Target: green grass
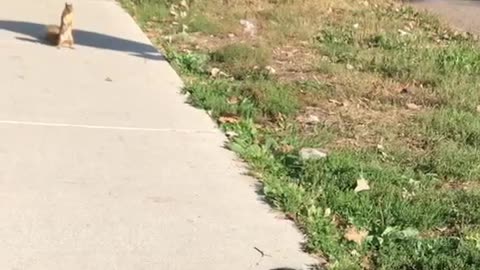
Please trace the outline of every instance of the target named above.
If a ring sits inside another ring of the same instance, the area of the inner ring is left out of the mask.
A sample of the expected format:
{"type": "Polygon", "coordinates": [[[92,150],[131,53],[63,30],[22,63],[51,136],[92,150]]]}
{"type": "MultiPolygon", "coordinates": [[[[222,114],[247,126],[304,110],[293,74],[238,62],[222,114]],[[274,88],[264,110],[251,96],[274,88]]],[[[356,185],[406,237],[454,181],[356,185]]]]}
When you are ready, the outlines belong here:
{"type": "Polygon", "coordinates": [[[158,45],[166,48],[169,60],[186,80],[185,90],[192,105],[203,108],[219,121],[223,131],[233,131],[229,146],[250,165],[251,172],[262,181],[265,195],[272,204],[292,218],[307,236],[305,250],[327,258],[330,269],[480,269],[480,193],[476,190],[480,177],[480,113],[476,110],[480,102],[480,48],[471,36],[451,31],[434,17],[390,1],[369,1],[368,5],[353,0],[325,1],[262,1],[238,2],[214,0],[192,1],[185,18],[175,19],[167,13],[171,5],[180,1],[136,1],[121,1],[146,29],[171,36],[171,42],[161,38],[158,45]],[[328,157],[320,160],[302,160],[298,151],[305,147],[329,148],[328,157]],[[256,38],[241,36],[240,18],[254,18],[260,29],[256,38]],[[352,227],[369,232],[359,243],[349,241],[346,232],[352,227]],[[355,192],[358,179],[366,179],[370,189],[362,192],[355,192]],[[306,124],[299,120],[313,114],[319,119],[314,123],[306,124]],[[212,68],[218,68],[228,75],[211,76],[212,68]],[[278,70],[275,75],[265,71],[269,64],[278,70]],[[237,121],[230,122],[220,121],[221,117],[234,117],[237,121]],[[188,24],[187,33],[182,33],[179,24],[188,24]],[[197,47],[199,41],[207,41],[209,46],[197,47]],[[235,40],[230,40],[226,33],[235,33],[235,40]],[[416,104],[419,109],[411,109],[411,104],[416,104]]]}
{"type": "Polygon", "coordinates": [[[222,27],[218,25],[211,21],[207,17],[200,15],[195,15],[190,18],[189,18],[188,22],[189,30],[193,32],[200,32],[210,34],[215,34],[221,32],[222,27]]]}
{"type": "Polygon", "coordinates": [[[267,72],[264,70],[271,60],[271,54],[266,48],[260,47],[256,47],[246,44],[236,43],[238,44],[230,44],[223,47],[218,50],[211,53],[211,60],[215,63],[220,64],[223,68],[237,79],[243,79],[257,75],[266,75],[267,72]]]}

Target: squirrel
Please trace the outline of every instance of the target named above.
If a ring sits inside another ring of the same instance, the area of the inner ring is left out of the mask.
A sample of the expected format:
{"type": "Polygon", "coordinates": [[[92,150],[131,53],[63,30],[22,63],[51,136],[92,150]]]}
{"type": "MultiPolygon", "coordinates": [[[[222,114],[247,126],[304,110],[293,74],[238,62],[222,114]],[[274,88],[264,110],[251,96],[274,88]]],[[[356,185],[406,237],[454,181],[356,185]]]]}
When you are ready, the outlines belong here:
{"type": "Polygon", "coordinates": [[[60,26],[56,25],[46,25],[46,34],[45,39],[50,43],[57,46],[59,48],[67,44],[69,48],[73,49],[74,42],[73,33],[73,5],[70,3],[65,3],[65,6],[61,15],[61,19],[60,26]]]}

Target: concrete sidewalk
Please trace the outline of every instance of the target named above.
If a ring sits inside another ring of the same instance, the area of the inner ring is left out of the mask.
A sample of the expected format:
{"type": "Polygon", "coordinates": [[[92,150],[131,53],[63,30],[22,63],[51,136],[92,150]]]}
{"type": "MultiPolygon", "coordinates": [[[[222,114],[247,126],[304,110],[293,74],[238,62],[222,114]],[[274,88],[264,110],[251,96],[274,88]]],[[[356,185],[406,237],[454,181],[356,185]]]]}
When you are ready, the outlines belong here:
{"type": "Polygon", "coordinates": [[[16,1],[0,0],[0,182],[0,269],[11,270],[117,270],[158,270],[162,269],[197,270],[226,270],[270,269],[278,267],[300,268],[316,261],[300,251],[301,235],[289,221],[281,220],[255,193],[256,181],[243,175],[241,165],[230,152],[222,148],[224,137],[205,113],[188,106],[180,93],[181,81],[132,20],[115,2],[107,0],[81,0],[73,2],[76,12],[76,50],[58,49],[35,42],[42,33],[44,24],[57,23],[64,3],[58,0],[16,1]],[[263,257],[256,248],[266,253],[263,257]]]}

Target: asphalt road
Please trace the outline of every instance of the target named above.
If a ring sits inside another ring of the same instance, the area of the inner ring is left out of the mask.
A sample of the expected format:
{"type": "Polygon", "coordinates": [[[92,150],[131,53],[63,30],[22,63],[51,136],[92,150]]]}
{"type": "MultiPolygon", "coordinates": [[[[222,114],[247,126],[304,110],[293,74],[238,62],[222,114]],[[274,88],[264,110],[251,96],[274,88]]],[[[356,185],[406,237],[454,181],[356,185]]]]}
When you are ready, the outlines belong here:
{"type": "Polygon", "coordinates": [[[474,0],[461,1],[455,0],[416,0],[411,2],[415,8],[423,9],[438,15],[445,21],[451,24],[455,28],[477,34],[480,34],[480,1],[474,0]]]}

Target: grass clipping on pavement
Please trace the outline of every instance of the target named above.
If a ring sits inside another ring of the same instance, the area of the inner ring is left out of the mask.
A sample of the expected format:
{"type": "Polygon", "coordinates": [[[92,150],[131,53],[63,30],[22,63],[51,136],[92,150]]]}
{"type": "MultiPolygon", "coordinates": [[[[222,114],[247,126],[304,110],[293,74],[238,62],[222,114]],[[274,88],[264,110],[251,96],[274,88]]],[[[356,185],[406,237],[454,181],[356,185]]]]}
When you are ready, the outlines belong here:
{"type": "Polygon", "coordinates": [[[185,90],[192,104],[204,108],[219,124],[229,138],[229,146],[249,163],[253,175],[263,182],[265,195],[272,204],[285,212],[286,218],[293,219],[307,236],[306,250],[325,259],[330,269],[480,269],[480,75],[480,51],[474,37],[467,33],[455,33],[435,18],[393,1],[313,0],[252,0],[246,1],[224,0],[169,1],[153,0],[121,0],[123,4],[139,22],[152,41],[165,51],[169,60],[181,74],[186,84],[185,90]]]}

